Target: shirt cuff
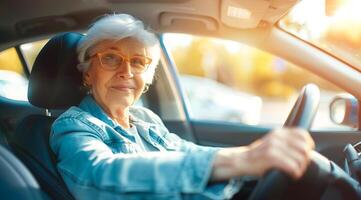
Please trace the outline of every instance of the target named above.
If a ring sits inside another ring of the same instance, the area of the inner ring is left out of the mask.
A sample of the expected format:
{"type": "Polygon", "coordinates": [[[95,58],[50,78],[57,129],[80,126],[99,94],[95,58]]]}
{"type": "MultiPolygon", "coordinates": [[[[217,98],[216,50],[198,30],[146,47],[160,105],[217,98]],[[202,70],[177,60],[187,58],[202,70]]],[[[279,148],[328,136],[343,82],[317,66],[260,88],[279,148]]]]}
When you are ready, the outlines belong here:
{"type": "Polygon", "coordinates": [[[228,182],[213,184],[208,186],[202,194],[204,196],[208,199],[217,200],[231,199],[241,188],[242,187],[244,182],[243,181],[241,178],[233,178],[228,181],[228,182]]]}

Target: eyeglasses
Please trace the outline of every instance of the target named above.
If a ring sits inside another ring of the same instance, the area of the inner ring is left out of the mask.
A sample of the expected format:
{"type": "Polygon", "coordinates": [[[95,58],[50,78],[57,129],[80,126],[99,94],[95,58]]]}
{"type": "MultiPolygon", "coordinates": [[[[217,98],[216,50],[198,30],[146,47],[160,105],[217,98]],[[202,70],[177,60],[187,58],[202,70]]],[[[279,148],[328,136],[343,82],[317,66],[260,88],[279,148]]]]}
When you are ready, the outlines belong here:
{"type": "Polygon", "coordinates": [[[98,58],[100,62],[102,67],[106,70],[116,70],[120,67],[126,62],[129,62],[131,67],[131,72],[134,74],[139,74],[145,72],[147,69],[152,60],[151,58],[139,55],[135,55],[128,58],[122,55],[118,52],[114,50],[106,50],[106,51],[99,53],[95,54],[98,58]]]}

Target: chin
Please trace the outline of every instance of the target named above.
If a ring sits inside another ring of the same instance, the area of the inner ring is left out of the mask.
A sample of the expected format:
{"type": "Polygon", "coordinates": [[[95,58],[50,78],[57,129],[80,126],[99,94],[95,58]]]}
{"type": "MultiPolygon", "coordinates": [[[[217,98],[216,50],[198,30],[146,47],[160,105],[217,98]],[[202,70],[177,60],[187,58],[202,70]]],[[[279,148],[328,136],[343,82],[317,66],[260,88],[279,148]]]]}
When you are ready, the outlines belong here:
{"type": "Polygon", "coordinates": [[[121,107],[126,108],[132,105],[133,105],[134,101],[133,98],[124,97],[122,98],[112,98],[108,101],[110,105],[112,105],[116,107],[121,107]]]}

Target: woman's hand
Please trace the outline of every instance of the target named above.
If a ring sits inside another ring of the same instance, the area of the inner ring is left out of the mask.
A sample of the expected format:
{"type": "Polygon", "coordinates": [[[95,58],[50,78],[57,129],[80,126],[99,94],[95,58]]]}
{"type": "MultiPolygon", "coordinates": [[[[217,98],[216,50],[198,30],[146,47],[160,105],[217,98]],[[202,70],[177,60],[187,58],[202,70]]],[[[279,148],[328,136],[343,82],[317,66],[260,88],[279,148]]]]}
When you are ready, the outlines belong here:
{"type": "Polygon", "coordinates": [[[269,170],[274,168],[283,171],[296,179],[301,177],[309,164],[311,151],[315,145],[311,137],[308,132],[302,129],[294,128],[283,128],[285,129],[274,130],[262,138],[245,147],[226,148],[219,151],[218,152],[215,159],[212,176],[211,180],[216,181],[227,180],[233,177],[245,175],[250,175],[261,176],[269,170]]]}

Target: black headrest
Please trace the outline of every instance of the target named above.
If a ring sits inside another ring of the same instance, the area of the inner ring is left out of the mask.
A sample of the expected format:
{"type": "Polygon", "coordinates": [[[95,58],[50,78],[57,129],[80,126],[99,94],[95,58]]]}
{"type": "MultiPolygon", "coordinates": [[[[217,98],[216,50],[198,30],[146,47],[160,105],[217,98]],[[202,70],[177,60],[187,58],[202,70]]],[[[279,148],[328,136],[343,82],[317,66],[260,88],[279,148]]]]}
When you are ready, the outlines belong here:
{"type": "Polygon", "coordinates": [[[31,104],[39,107],[51,109],[64,109],[74,105],[78,105],[85,94],[84,91],[80,90],[82,81],[82,76],[76,67],[78,63],[76,49],[78,42],[84,36],[79,33],[62,33],[50,39],[46,45],[42,49],[36,59],[31,72],[29,80],[28,93],[28,98],[31,104]]]}

